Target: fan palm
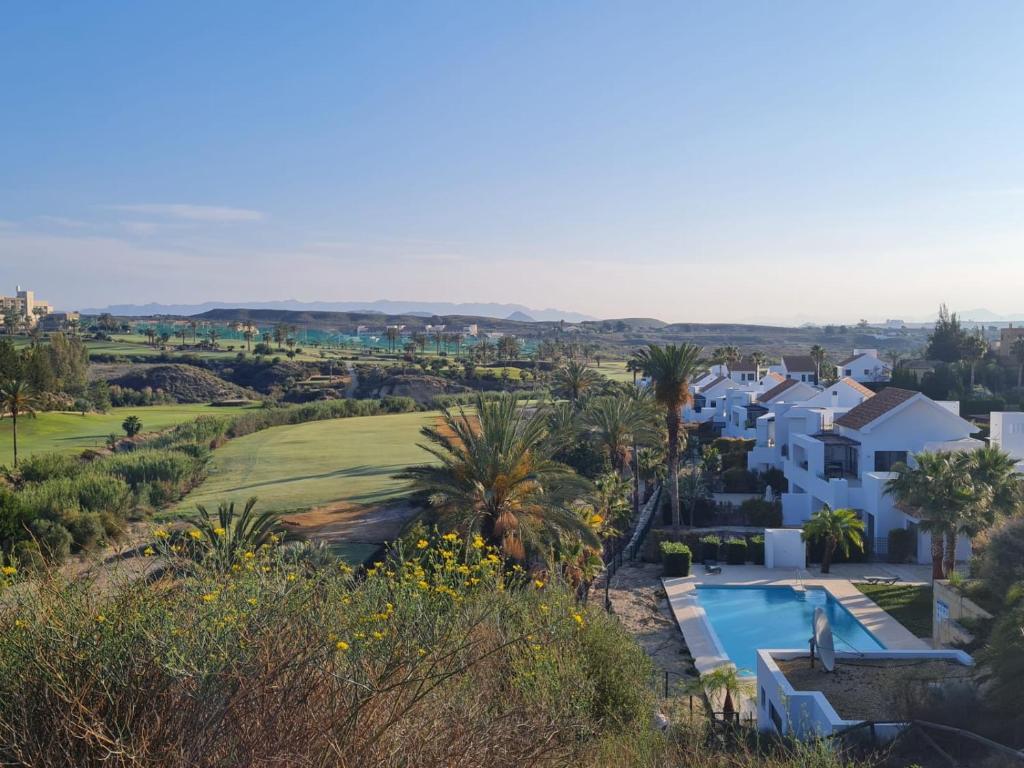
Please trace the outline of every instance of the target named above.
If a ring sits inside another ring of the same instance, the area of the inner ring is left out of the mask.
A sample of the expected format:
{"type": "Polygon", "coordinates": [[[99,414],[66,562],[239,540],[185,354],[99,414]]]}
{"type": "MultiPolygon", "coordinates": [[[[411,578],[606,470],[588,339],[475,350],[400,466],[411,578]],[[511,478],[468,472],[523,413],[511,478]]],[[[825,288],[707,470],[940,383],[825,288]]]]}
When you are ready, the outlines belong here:
{"type": "Polygon", "coordinates": [[[15,378],[7,381],[0,386],[0,417],[10,414],[12,426],[13,454],[13,466],[18,467],[18,452],[17,433],[19,416],[28,416],[34,419],[38,406],[38,402],[33,389],[26,379],[15,378]]]}
{"type": "Polygon", "coordinates": [[[673,525],[677,532],[681,523],[680,516],[679,493],[677,482],[679,471],[679,449],[680,409],[691,401],[690,382],[699,370],[702,348],[690,343],[660,347],[652,343],[643,355],[644,369],[653,380],[654,399],[664,409],[668,434],[667,471],[672,512],[673,525]]]}
{"type": "Polygon", "coordinates": [[[863,538],[864,524],[851,509],[832,509],[825,504],[822,509],[812,514],[811,518],[804,524],[802,535],[803,540],[822,541],[824,546],[822,557],[821,571],[824,575],[829,573],[833,555],[837,549],[845,555],[849,554],[851,546],[863,551],[863,538]]]}
{"type": "Polygon", "coordinates": [[[241,514],[236,515],[234,502],[220,502],[214,517],[203,505],[197,505],[199,517],[195,524],[202,536],[191,542],[190,551],[194,559],[221,572],[227,572],[244,557],[247,552],[254,552],[265,544],[275,543],[285,538],[277,513],[268,511],[257,514],[253,512],[257,499],[253,497],[246,502],[241,514]]]}
{"type": "Polygon", "coordinates": [[[967,506],[976,501],[974,490],[962,462],[958,462],[952,454],[923,452],[914,456],[915,468],[901,463],[892,468],[897,475],[886,483],[886,492],[892,495],[898,506],[920,518],[920,528],[931,535],[931,554],[934,579],[942,579],[950,569],[956,552],[944,552],[944,539],[949,547],[950,538],[955,548],[956,533],[965,518],[967,506]]]}
{"type": "Polygon", "coordinates": [[[582,415],[582,424],[593,443],[599,447],[608,459],[613,469],[622,477],[629,465],[636,445],[652,443],[659,438],[653,410],[640,400],[617,396],[600,396],[591,399],[582,415]]]}
{"type": "Polygon", "coordinates": [[[715,708],[718,698],[722,701],[722,714],[728,721],[736,712],[734,700],[753,695],[755,686],[750,677],[741,675],[740,671],[733,664],[727,664],[701,675],[696,685],[697,689],[705,695],[711,708],[715,708]]]}
{"type": "Polygon", "coordinates": [[[556,371],[554,376],[555,390],[559,395],[567,398],[574,407],[578,407],[582,398],[596,390],[603,383],[603,377],[585,363],[574,359],[570,359],[556,371]]]}
{"type": "Polygon", "coordinates": [[[426,493],[444,528],[462,530],[466,535],[478,533],[488,542],[501,548],[507,557],[525,561],[528,551],[544,551],[551,542],[563,536],[574,537],[593,547],[600,543],[590,526],[572,508],[572,504],[587,490],[588,482],[551,457],[564,443],[549,431],[549,414],[542,408],[525,411],[513,394],[488,401],[477,395],[472,416],[462,408],[442,410],[441,425],[424,427],[420,432],[429,443],[422,445],[439,463],[409,467],[395,477],[412,481],[413,490],[426,493]]]}

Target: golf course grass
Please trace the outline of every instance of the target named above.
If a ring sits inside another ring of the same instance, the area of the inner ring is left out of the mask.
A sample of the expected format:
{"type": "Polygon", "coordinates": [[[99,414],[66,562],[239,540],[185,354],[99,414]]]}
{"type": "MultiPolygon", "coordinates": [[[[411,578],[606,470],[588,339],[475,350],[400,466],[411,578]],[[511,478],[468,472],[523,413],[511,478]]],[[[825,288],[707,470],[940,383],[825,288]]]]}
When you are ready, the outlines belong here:
{"type": "MultiPolygon", "coordinates": [[[[107,436],[112,433],[124,435],[121,424],[128,415],[137,415],[143,423],[143,431],[156,431],[205,415],[225,416],[237,413],[249,406],[232,406],[216,407],[204,404],[178,404],[141,407],[115,408],[104,414],[89,413],[47,412],[39,413],[36,418],[21,417],[18,421],[19,457],[26,457],[33,453],[54,451],[73,452],[92,447],[103,447],[107,436]]],[[[0,419],[0,466],[13,464],[12,427],[10,418],[0,419]]]]}
{"type": "Polygon", "coordinates": [[[403,494],[407,484],[390,476],[409,465],[424,462],[431,457],[418,446],[420,428],[436,418],[436,413],[405,414],[338,419],[272,428],[233,440],[215,452],[208,467],[208,478],[171,513],[178,515],[191,515],[198,503],[213,508],[222,500],[243,503],[248,497],[258,497],[258,510],[284,512],[302,511],[338,502],[362,506],[374,506],[403,494]]]}

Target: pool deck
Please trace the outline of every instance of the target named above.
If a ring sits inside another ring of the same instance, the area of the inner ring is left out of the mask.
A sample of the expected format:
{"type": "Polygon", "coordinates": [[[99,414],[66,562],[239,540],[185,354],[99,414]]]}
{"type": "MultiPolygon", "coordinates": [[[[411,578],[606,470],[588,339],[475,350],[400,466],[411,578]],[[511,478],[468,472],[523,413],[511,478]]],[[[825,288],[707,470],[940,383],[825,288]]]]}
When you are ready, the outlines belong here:
{"type": "Polygon", "coordinates": [[[693,569],[700,571],[688,577],[662,579],[671,608],[698,670],[702,675],[731,662],[711,632],[703,609],[699,606],[694,590],[701,584],[721,586],[764,586],[823,587],[865,627],[886,649],[907,650],[931,649],[928,644],[914,635],[857,589],[853,582],[862,581],[868,576],[900,575],[899,584],[930,584],[930,566],[862,564],[834,564],[831,574],[823,575],[817,570],[772,569],[754,565],[733,566],[723,565],[721,574],[713,575],[704,574],[702,565],[696,564],[693,569]]]}

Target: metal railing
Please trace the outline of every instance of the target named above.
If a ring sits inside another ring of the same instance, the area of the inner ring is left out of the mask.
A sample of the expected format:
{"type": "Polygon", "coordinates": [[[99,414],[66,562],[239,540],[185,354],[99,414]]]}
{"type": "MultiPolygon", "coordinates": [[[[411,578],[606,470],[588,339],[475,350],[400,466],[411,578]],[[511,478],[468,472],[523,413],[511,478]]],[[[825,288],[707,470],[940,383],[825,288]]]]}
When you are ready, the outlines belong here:
{"type": "Polygon", "coordinates": [[[953,768],[970,765],[974,762],[963,762],[963,750],[965,743],[996,753],[1017,763],[1024,764],[1024,750],[1013,748],[967,730],[933,722],[917,720],[905,721],[865,721],[828,735],[827,739],[841,739],[861,731],[868,731],[873,745],[878,746],[878,727],[901,727],[900,739],[912,733],[920,736],[922,741],[953,768]],[[929,731],[955,739],[953,746],[958,754],[955,758],[951,753],[949,744],[944,749],[929,731]]]}
{"type": "Polygon", "coordinates": [[[651,497],[642,507],[633,527],[632,535],[625,543],[615,546],[612,550],[605,553],[604,560],[604,589],[605,593],[604,602],[606,611],[611,611],[610,590],[610,583],[612,578],[626,560],[635,561],[653,523],[654,514],[658,508],[662,489],[660,484],[655,490],[651,497]]]}

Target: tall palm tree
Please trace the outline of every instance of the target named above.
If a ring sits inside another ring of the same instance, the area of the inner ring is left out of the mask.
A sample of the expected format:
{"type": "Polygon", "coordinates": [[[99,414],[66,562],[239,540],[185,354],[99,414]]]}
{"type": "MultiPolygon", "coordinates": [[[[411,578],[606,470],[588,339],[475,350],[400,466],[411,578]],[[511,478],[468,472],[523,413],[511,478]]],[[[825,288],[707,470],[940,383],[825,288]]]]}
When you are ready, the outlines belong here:
{"type": "Polygon", "coordinates": [[[487,542],[499,547],[509,557],[523,562],[529,553],[542,552],[561,537],[576,538],[591,546],[599,546],[599,540],[585,520],[571,506],[587,490],[588,482],[551,457],[563,445],[549,432],[548,415],[544,408],[525,410],[515,396],[509,393],[491,401],[477,395],[471,416],[463,407],[442,410],[441,425],[424,427],[420,432],[428,442],[421,446],[437,460],[436,464],[410,467],[395,477],[411,480],[413,489],[425,493],[444,527],[468,534],[479,533],[487,542]]]}
{"type": "Polygon", "coordinates": [[[583,362],[574,359],[570,359],[554,373],[555,390],[558,394],[567,398],[574,407],[579,407],[581,399],[594,391],[603,381],[603,377],[583,362]]]}
{"type": "Polygon", "coordinates": [[[677,532],[681,524],[678,481],[679,469],[679,435],[682,407],[691,401],[690,382],[699,370],[702,348],[690,343],[678,345],[657,346],[652,343],[644,353],[644,369],[653,380],[654,400],[664,408],[668,435],[667,474],[671,502],[673,526],[677,532]]]}
{"type": "Polygon", "coordinates": [[[956,533],[965,518],[965,509],[974,499],[974,490],[962,464],[952,454],[944,453],[922,452],[914,455],[914,468],[904,464],[898,464],[892,469],[897,475],[886,483],[886,492],[892,495],[898,506],[920,518],[920,528],[931,535],[932,579],[943,579],[951,568],[950,564],[955,558],[956,533]],[[951,539],[955,551],[946,553],[951,539]]]}
{"type": "Polygon", "coordinates": [[[972,392],[975,384],[976,365],[985,355],[988,351],[988,345],[980,330],[975,333],[966,336],[963,341],[961,353],[963,357],[970,365],[970,385],[972,392]]]}
{"type": "Polygon", "coordinates": [[[767,357],[763,352],[755,351],[749,356],[755,368],[755,377],[759,379],[762,368],[766,367],[767,363],[767,357]]]}
{"type": "Polygon", "coordinates": [[[19,416],[35,417],[38,404],[35,394],[27,380],[17,378],[6,381],[0,387],[0,416],[10,415],[12,421],[13,463],[14,468],[18,467],[18,454],[17,431],[19,416]]]}
{"type": "Polygon", "coordinates": [[[803,526],[802,536],[804,540],[822,541],[824,545],[821,567],[821,573],[828,574],[834,553],[837,549],[845,555],[849,554],[851,546],[862,551],[864,547],[863,536],[864,524],[851,509],[832,509],[826,504],[811,517],[803,526]]]}
{"type": "Polygon", "coordinates": [[[597,396],[589,401],[582,415],[582,424],[591,439],[607,457],[612,467],[619,476],[623,476],[630,463],[636,444],[648,445],[660,437],[654,418],[653,410],[640,400],[619,396],[597,396]]]}
{"type": "Polygon", "coordinates": [[[821,368],[827,358],[827,352],[820,344],[814,344],[810,350],[810,358],[814,361],[816,369],[815,380],[816,384],[821,379],[821,368]]]}
{"type": "Polygon", "coordinates": [[[730,368],[742,359],[742,355],[738,347],[734,345],[728,345],[722,349],[725,359],[725,361],[730,368]]]}
{"type": "Polygon", "coordinates": [[[633,353],[627,361],[625,367],[626,371],[632,374],[632,382],[635,387],[637,381],[637,375],[643,373],[643,363],[639,353],[633,353]]]}
{"type": "Polygon", "coordinates": [[[1000,519],[1015,515],[1024,501],[1024,482],[1016,470],[1016,462],[1009,454],[995,446],[987,446],[974,450],[961,452],[955,455],[962,466],[962,473],[969,478],[975,490],[975,496],[969,507],[969,513],[961,528],[961,532],[972,536],[993,525],[1000,519]]]}
{"type": "Polygon", "coordinates": [[[1024,386],[1024,336],[1020,336],[1014,340],[1011,349],[1011,353],[1018,363],[1018,373],[1017,388],[1024,386]]]}

